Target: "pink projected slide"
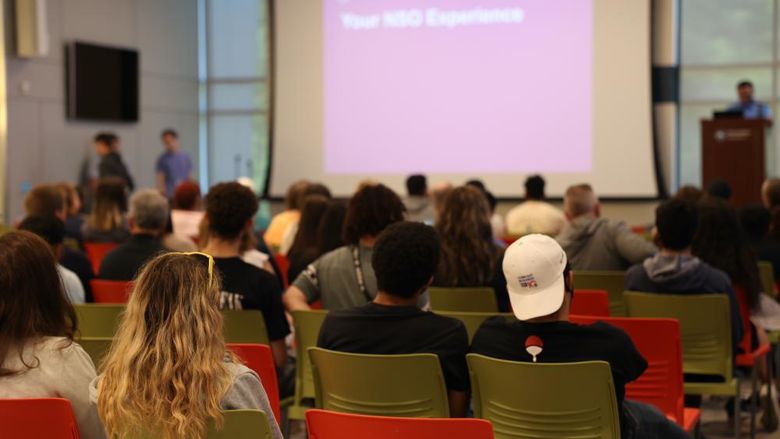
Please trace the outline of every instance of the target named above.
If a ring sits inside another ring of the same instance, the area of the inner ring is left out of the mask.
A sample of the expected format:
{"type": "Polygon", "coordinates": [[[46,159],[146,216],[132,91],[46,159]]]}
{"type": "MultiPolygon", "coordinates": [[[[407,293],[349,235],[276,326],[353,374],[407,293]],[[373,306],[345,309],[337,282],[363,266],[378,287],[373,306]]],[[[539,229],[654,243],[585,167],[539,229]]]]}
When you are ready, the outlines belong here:
{"type": "Polygon", "coordinates": [[[324,160],[326,174],[405,173],[416,172],[441,173],[587,172],[591,170],[592,54],[593,0],[324,0],[324,160]]]}

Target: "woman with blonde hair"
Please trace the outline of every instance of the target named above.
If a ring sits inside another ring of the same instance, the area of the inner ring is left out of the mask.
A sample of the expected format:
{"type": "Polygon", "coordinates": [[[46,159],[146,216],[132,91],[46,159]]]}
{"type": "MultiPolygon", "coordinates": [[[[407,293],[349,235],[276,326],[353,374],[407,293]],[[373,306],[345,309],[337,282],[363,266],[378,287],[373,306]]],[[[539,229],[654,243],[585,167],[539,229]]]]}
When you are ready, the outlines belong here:
{"type": "Polygon", "coordinates": [[[442,247],[439,265],[432,285],[443,287],[492,287],[495,292],[500,311],[505,312],[509,311],[509,300],[502,268],[503,252],[494,242],[490,219],[491,215],[487,199],[480,190],[470,186],[461,186],[451,190],[443,200],[435,226],[440,238],[442,247]]]}
{"type": "Polygon", "coordinates": [[[110,242],[123,243],[130,235],[125,215],[128,205],[127,193],[124,180],[114,177],[102,179],[98,182],[94,198],[92,210],[82,228],[82,235],[85,242],[110,242]]]}
{"type": "Polygon", "coordinates": [[[138,277],[114,342],[104,362],[101,375],[91,385],[91,397],[110,438],[124,438],[150,433],[166,439],[179,438],[203,438],[211,421],[221,428],[223,420],[221,410],[240,409],[259,409],[265,412],[274,437],[281,439],[281,434],[258,376],[242,364],[226,349],[223,337],[223,318],[219,309],[220,283],[211,257],[201,253],[171,253],[158,256],[145,266],[138,277]]]}

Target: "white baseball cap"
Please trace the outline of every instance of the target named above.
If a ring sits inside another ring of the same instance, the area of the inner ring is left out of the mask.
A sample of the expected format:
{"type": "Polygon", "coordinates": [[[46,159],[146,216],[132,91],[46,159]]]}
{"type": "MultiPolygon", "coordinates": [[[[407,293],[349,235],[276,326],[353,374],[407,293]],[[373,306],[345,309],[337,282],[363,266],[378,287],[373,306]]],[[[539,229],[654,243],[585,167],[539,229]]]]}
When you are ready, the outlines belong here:
{"type": "Polygon", "coordinates": [[[557,242],[549,236],[538,234],[531,234],[523,237],[516,241],[507,248],[503,261],[503,269],[507,282],[507,288],[514,315],[520,320],[527,320],[552,314],[562,306],[564,297],[565,289],[564,271],[567,264],[566,254],[557,242]]]}

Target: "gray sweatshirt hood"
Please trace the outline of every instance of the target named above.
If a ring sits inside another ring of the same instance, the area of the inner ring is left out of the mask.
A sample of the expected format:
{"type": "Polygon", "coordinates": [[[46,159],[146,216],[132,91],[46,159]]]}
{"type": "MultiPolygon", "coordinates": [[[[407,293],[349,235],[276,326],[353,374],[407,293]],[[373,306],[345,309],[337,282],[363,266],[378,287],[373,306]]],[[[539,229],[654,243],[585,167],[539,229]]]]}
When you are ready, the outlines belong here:
{"type": "Polygon", "coordinates": [[[653,257],[649,258],[644,261],[643,266],[649,278],[653,281],[658,283],[675,284],[683,284],[688,283],[691,279],[691,275],[700,266],[701,262],[697,257],[686,255],[662,255],[659,253],[653,257]]]}

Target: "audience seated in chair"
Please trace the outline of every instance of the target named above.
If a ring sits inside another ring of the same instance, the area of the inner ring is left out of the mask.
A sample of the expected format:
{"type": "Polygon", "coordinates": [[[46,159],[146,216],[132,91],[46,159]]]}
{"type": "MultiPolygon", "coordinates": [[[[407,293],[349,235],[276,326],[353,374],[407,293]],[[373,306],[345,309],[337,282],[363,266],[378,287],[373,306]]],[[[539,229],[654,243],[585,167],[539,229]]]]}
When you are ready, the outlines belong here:
{"type": "Polygon", "coordinates": [[[73,239],[81,245],[83,241],[81,230],[85,219],[81,212],[82,206],[81,198],[75,187],[70,182],[61,182],[56,184],[63,195],[66,209],[66,218],[64,222],[65,226],[65,237],[73,239]]]}
{"type": "Polygon", "coordinates": [[[371,261],[376,236],[389,225],[404,219],[404,205],[398,196],[385,185],[363,184],[350,200],[347,210],[343,232],[343,238],[346,245],[324,255],[307,267],[295,280],[291,280],[291,285],[284,294],[284,304],[289,311],[310,309],[310,304],[320,300],[324,309],[331,310],[344,309],[362,305],[373,300],[377,292],[377,284],[371,261]]]}
{"type": "Polygon", "coordinates": [[[85,439],[105,438],[98,416],[90,409],[89,396],[89,384],[97,375],[89,355],[72,340],[77,329],[75,312],[63,289],[52,252],[46,242],[32,233],[24,231],[15,231],[0,235],[0,307],[0,398],[25,398],[56,397],[68,399],[72,406],[78,425],[81,437],[85,439]]]}
{"type": "Polygon", "coordinates": [[[303,202],[303,195],[304,191],[309,184],[305,179],[294,183],[288,187],[284,202],[285,204],[285,210],[273,217],[270,224],[266,230],[263,237],[265,242],[271,249],[276,250],[281,246],[283,238],[287,229],[290,225],[298,222],[300,215],[303,202]]]}
{"type": "Polygon", "coordinates": [[[242,409],[259,409],[266,413],[269,425],[275,439],[282,438],[267,396],[257,374],[239,362],[226,346],[223,337],[223,317],[219,310],[220,280],[211,257],[200,253],[171,253],[158,256],[147,264],[137,278],[126,311],[122,317],[115,340],[104,362],[101,375],[90,385],[90,400],[95,405],[109,437],[177,437],[188,438],[203,437],[208,422],[222,420],[221,410],[242,409]]]}
{"type": "Polygon", "coordinates": [[[562,211],[545,201],[545,180],[539,174],[526,178],[525,185],[525,201],[508,212],[506,216],[506,228],[509,235],[517,237],[535,233],[543,234],[554,237],[560,232],[566,223],[566,219],[562,211]]]}
{"type": "MultiPolygon", "coordinates": [[[[772,265],[775,279],[780,279],[780,207],[776,208],[771,212],[761,205],[755,205],[742,208],[739,213],[740,223],[745,232],[748,243],[759,261],[769,261],[772,265]]],[[[767,294],[774,295],[774,291],[766,291],[767,294]]]]}
{"type": "Polygon", "coordinates": [[[441,241],[442,252],[433,285],[441,287],[492,287],[496,295],[496,301],[501,312],[509,312],[509,302],[502,268],[503,250],[495,244],[492,233],[489,206],[484,196],[475,187],[463,186],[452,190],[445,200],[435,226],[441,241]]]}
{"type": "Polygon", "coordinates": [[[568,222],[556,239],[566,253],[573,270],[623,270],[654,255],[657,249],[653,245],[634,233],[622,222],[600,217],[600,204],[591,186],[584,183],[568,187],[564,199],[564,212],[568,222]]]}
{"type": "Polygon", "coordinates": [[[628,335],[618,328],[599,322],[589,325],[579,325],[568,322],[568,317],[573,291],[571,274],[564,251],[553,239],[544,235],[526,235],[508,247],[505,257],[504,269],[513,311],[517,320],[509,321],[502,317],[491,318],[482,325],[472,340],[471,352],[505,360],[528,362],[554,363],[599,360],[609,362],[612,372],[617,400],[621,410],[621,437],[626,438],[688,438],[687,433],[652,406],[624,399],[626,384],[638,378],[647,367],[646,361],[637,350],[628,335]]]}
{"type": "Polygon", "coordinates": [[[98,181],[92,210],[82,228],[82,235],[85,242],[105,242],[122,243],[130,236],[126,219],[124,215],[127,210],[127,194],[124,181],[118,178],[106,178],[98,181]]]}
{"type": "Polygon", "coordinates": [[[131,197],[128,218],[131,236],[127,241],[109,252],[103,260],[97,277],[101,279],[120,281],[129,281],[133,280],[144,264],[155,256],[167,250],[160,243],[160,236],[168,222],[169,210],[167,199],[154,189],[144,189],[137,192],[131,197]]]}
{"type": "MultiPolygon", "coordinates": [[[[301,213],[309,197],[323,197],[328,200],[332,200],[332,195],[328,187],[320,183],[309,183],[300,195],[301,199],[300,204],[301,213]]],[[[291,222],[283,234],[282,241],[278,249],[277,254],[288,255],[293,244],[298,231],[301,216],[299,215],[296,221],[291,222]]]]}
{"type": "Polygon", "coordinates": [[[421,295],[431,283],[439,260],[440,244],[435,231],[430,227],[417,222],[402,222],[388,226],[377,239],[372,256],[372,264],[378,285],[378,292],[372,302],[358,307],[330,312],[321,327],[317,347],[346,352],[368,354],[392,354],[433,353],[439,356],[450,398],[450,412],[453,417],[464,417],[468,403],[469,378],[465,357],[468,350],[468,336],[463,323],[458,320],[423,311],[418,306],[421,295]]]}
{"type": "MultiPolygon", "coordinates": [[[[68,216],[65,198],[60,190],[53,185],[43,184],[35,187],[27,194],[24,205],[26,216],[53,216],[64,222],[68,216]]],[[[65,246],[59,258],[59,264],[77,274],[85,294],[85,301],[92,302],[90,282],[94,276],[92,265],[84,253],[78,250],[65,246]]]]}
{"type": "MultiPolygon", "coordinates": [[[[49,245],[56,259],[59,260],[63,252],[64,248],[65,226],[59,219],[53,216],[31,216],[24,219],[18,226],[19,230],[24,230],[35,234],[45,240],[49,245]]],[[[67,296],[72,304],[79,304],[85,302],[85,294],[83,286],[78,276],[72,271],[57,263],[56,267],[62,281],[67,296]]]]}
{"type": "Polygon", "coordinates": [[[428,192],[427,176],[420,174],[415,174],[409,176],[406,180],[407,195],[403,200],[407,213],[406,218],[410,221],[422,222],[430,225],[434,223],[435,219],[435,214],[433,202],[428,192]]]}
{"type": "Polygon", "coordinates": [[[673,199],[664,202],[656,208],[656,230],[655,241],[661,249],[656,255],[630,268],[626,273],[625,290],[666,294],[695,294],[722,293],[728,295],[731,307],[731,316],[732,340],[735,350],[742,336],[742,325],[737,298],[728,275],[721,270],[713,267],[692,254],[691,248],[699,222],[699,215],[697,205],[687,201],[673,199]]]}
{"type": "Polygon", "coordinates": [[[222,290],[220,302],[221,309],[256,309],[262,311],[277,367],[283,367],[286,362],[285,338],[290,332],[281,299],[281,285],[274,275],[241,259],[242,251],[242,240],[253,238],[253,218],[258,208],[258,202],[251,189],[234,182],[216,184],[212,187],[207,195],[206,223],[209,237],[203,251],[214,257],[216,267],[222,278],[222,290]]]}
{"type": "Polygon", "coordinates": [[[287,255],[290,268],[287,273],[287,279],[295,279],[306,267],[321,255],[317,254],[316,243],[318,236],[318,226],[330,202],[328,198],[318,195],[314,195],[306,198],[304,202],[295,237],[287,255]]]}

